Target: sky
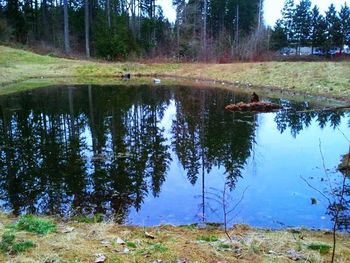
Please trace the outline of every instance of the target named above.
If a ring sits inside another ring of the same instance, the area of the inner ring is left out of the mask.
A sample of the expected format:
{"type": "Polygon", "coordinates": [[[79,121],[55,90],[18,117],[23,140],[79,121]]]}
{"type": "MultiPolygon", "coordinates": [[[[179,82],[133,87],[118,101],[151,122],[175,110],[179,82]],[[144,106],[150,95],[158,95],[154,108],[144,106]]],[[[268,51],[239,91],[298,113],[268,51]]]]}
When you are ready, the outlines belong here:
{"type": "MultiPolygon", "coordinates": [[[[284,4],[284,0],[264,0],[264,11],[265,23],[270,26],[274,25],[277,19],[281,17],[281,10],[284,4]]],[[[164,15],[168,18],[170,22],[174,22],[176,18],[175,10],[172,6],[172,0],[156,0],[157,4],[161,6],[164,11],[164,15]]],[[[336,7],[339,11],[341,6],[347,1],[345,0],[311,0],[312,5],[316,5],[323,11],[327,10],[330,4],[333,3],[336,7]]],[[[347,3],[350,4],[350,0],[348,0],[347,3]]],[[[296,0],[295,3],[300,1],[296,0]]]]}

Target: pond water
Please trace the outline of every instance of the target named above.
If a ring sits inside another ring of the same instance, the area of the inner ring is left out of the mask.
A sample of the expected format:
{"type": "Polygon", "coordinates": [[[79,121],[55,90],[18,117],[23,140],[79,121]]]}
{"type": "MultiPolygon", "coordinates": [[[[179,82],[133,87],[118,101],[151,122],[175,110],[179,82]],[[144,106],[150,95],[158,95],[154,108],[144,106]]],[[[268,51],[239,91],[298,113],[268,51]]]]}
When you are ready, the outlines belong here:
{"type": "Polygon", "coordinates": [[[330,228],[332,216],[326,196],[334,200],[330,190],[339,190],[344,176],[336,170],[342,155],[348,152],[349,144],[345,136],[350,134],[350,113],[345,111],[312,111],[319,106],[312,102],[302,102],[262,98],[283,105],[285,109],[276,113],[257,114],[252,112],[238,113],[227,112],[224,108],[230,102],[249,101],[249,95],[226,90],[205,88],[146,86],[95,86],[51,87],[0,97],[0,209],[18,214],[29,213],[57,215],[67,217],[102,213],[106,218],[113,218],[119,223],[143,225],[173,224],[177,225],[204,222],[223,222],[225,207],[228,224],[245,223],[259,227],[295,227],[330,228]]]}

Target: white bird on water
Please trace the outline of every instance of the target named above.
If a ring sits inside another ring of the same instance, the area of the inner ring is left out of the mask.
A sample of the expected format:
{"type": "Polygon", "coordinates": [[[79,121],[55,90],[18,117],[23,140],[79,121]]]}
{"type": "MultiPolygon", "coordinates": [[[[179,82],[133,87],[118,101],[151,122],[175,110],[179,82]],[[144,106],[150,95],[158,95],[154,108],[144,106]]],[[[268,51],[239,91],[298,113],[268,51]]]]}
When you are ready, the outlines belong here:
{"type": "Polygon", "coordinates": [[[154,84],[160,84],[161,82],[161,80],[156,78],[153,79],[154,84]]]}

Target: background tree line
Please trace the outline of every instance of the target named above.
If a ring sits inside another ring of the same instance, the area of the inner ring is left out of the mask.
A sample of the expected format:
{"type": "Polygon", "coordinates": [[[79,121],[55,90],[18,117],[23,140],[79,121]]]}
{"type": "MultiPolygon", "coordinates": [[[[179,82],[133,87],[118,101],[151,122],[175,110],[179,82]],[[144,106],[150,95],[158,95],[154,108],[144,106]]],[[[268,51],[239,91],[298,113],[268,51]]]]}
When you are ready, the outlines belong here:
{"type": "Polygon", "coordinates": [[[0,0],[0,41],[25,44],[31,47],[40,47],[43,51],[62,50],[67,53],[84,54],[88,57],[100,57],[111,60],[164,57],[181,60],[209,60],[223,62],[235,60],[252,60],[263,59],[269,50],[275,50],[289,46],[297,49],[303,46],[319,47],[326,51],[334,47],[342,47],[350,42],[350,11],[348,5],[344,4],[338,13],[332,4],[323,16],[316,5],[312,10],[310,0],[301,0],[298,5],[292,0],[286,0],[282,12],[283,16],[272,29],[263,24],[263,0],[173,0],[172,4],[176,10],[176,22],[171,24],[164,16],[161,7],[155,4],[155,0],[0,0]]]}
{"type": "Polygon", "coordinates": [[[252,43],[244,48],[256,52],[261,46],[256,43],[263,28],[262,23],[262,11],[263,0],[173,0],[173,5],[176,9],[177,18],[175,23],[171,24],[164,16],[161,7],[155,4],[155,0],[0,0],[0,41],[7,42],[14,42],[49,49],[56,49],[63,50],[67,53],[85,53],[87,57],[94,56],[114,60],[136,57],[154,57],[161,56],[188,60],[207,59],[224,57],[235,58],[246,57],[241,45],[248,37],[252,43]]]}
{"type": "Polygon", "coordinates": [[[272,32],[271,39],[271,47],[276,50],[285,47],[292,47],[298,50],[302,46],[308,46],[312,48],[312,55],[316,47],[327,53],[333,48],[339,48],[341,53],[343,50],[344,45],[350,45],[350,9],[346,2],[338,13],[333,3],[331,4],[325,14],[326,15],[321,14],[319,9],[316,5],[312,8],[310,0],[301,0],[299,4],[295,4],[294,0],[286,0],[282,12],[282,19],[278,20],[272,32]]]}

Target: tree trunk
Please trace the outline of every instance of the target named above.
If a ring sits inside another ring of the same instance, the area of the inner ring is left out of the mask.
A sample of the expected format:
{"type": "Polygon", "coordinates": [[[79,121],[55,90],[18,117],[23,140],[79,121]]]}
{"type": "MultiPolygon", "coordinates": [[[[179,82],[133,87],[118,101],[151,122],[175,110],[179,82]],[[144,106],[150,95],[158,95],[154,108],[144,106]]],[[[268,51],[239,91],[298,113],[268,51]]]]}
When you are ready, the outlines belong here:
{"type": "Polygon", "coordinates": [[[236,45],[238,45],[239,41],[239,22],[240,24],[239,17],[239,6],[237,3],[236,12],[236,35],[235,39],[236,41],[236,45]]]}
{"type": "Polygon", "coordinates": [[[106,9],[107,19],[108,27],[111,28],[111,19],[110,4],[110,0],[106,0],[106,9]]]}
{"type": "Polygon", "coordinates": [[[85,14],[84,12],[85,18],[84,16],[85,22],[85,41],[86,57],[89,58],[90,58],[90,38],[89,34],[90,28],[89,9],[89,0],[85,0],[85,14]]]}
{"type": "Polygon", "coordinates": [[[259,5],[258,9],[259,7],[258,14],[258,29],[260,32],[261,27],[262,13],[262,1],[264,0],[259,0],[259,5]]]}
{"type": "Polygon", "coordinates": [[[65,53],[70,53],[69,33],[69,23],[68,6],[68,0],[64,0],[64,45],[65,53]]]}
{"type": "Polygon", "coordinates": [[[203,26],[203,49],[205,57],[205,61],[207,61],[208,58],[207,53],[207,8],[207,0],[204,0],[204,9],[203,16],[204,21],[203,26]]]}
{"type": "Polygon", "coordinates": [[[44,40],[48,40],[48,36],[49,32],[48,28],[49,22],[48,24],[47,7],[47,0],[43,0],[42,5],[42,20],[43,36],[44,40]]]}

